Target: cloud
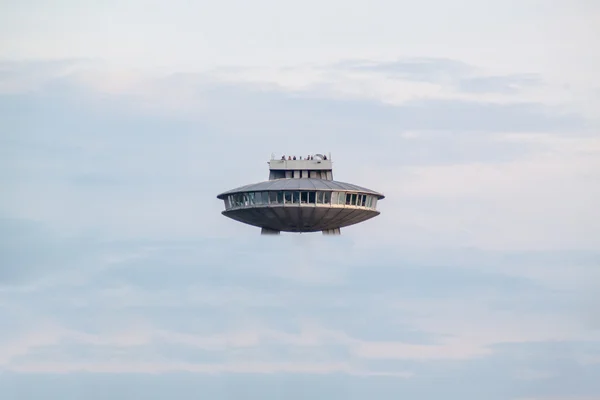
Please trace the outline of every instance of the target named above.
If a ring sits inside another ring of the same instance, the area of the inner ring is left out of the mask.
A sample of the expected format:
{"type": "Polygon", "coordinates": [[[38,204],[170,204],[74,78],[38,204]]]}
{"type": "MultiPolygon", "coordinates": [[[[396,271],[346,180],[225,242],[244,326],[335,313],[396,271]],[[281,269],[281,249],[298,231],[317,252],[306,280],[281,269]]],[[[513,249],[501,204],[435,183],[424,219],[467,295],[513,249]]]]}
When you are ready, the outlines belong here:
{"type": "Polygon", "coordinates": [[[0,335],[0,384],[3,398],[65,400],[207,398],[307,399],[584,400],[600,398],[600,337],[598,333],[599,195],[600,59],[593,50],[600,23],[598,2],[484,2],[469,0],[453,2],[313,1],[287,5],[273,0],[153,4],[138,0],[84,6],[65,0],[56,8],[38,1],[16,2],[0,12],[0,335]],[[327,239],[320,234],[261,237],[257,229],[223,218],[217,192],[266,179],[266,165],[271,153],[302,154],[332,152],[336,178],[384,192],[380,216],[327,239]]]}
{"type": "MultiPolygon", "coordinates": [[[[276,250],[257,239],[244,244],[236,241],[236,255],[231,252],[231,243],[213,241],[202,243],[114,243],[102,249],[90,242],[79,250],[99,254],[100,265],[78,264],[79,279],[69,282],[76,272],[60,263],[48,266],[47,277],[30,282],[13,282],[0,291],[1,318],[12,327],[3,331],[0,355],[4,370],[16,372],[97,372],[160,373],[183,371],[198,373],[341,373],[367,376],[377,374],[406,377],[421,373],[414,370],[414,363],[455,362],[482,359],[493,359],[506,352],[499,345],[514,344],[591,341],[590,350],[597,346],[593,332],[587,332],[568,307],[570,299],[549,295],[555,291],[541,276],[528,275],[524,255],[511,261],[520,279],[507,280],[500,260],[482,267],[495,269],[495,274],[455,267],[451,258],[434,258],[438,266],[431,268],[424,253],[419,261],[399,257],[390,249],[378,249],[378,263],[370,261],[372,251],[354,250],[343,243],[312,246],[312,262],[326,259],[324,277],[334,271],[337,279],[306,279],[301,275],[281,272],[298,266],[284,261],[286,255],[294,259],[306,252],[306,243],[281,242],[276,250]],[[531,296],[545,301],[552,313],[531,306],[531,296]],[[378,367],[371,363],[388,360],[405,362],[396,366],[378,367]],[[265,258],[284,262],[261,263],[265,258]],[[523,275],[536,279],[531,282],[523,281],[523,275]]],[[[79,246],[79,239],[63,239],[61,247],[79,246]]],[[[477,257],[464,254],[476,266],[477,257]]],[[[579,359],[579,354],[564,356],[579,359]]],[[[490,262],[490,254],[482,258],[490,262]]]]}
{"type": "Polygon", "coordinates": [[[468,92],[483,93],[487,92],[510,93],[517,93],[521,88],[525,87],[534,86],[540,84],[540,78],[534,75],[522,74],[524,75],[494,76],[468,78],[460,80],[458,86],[460,90],[468,92]]]}
{"type": "MultiPolygon", "coordinates": [[[[597,287],[596,196],[599,145],[584,116],[538,101],[484,99],[475,94],[433,92],[420,99],[422,86],[395,103],[380,94],[380,81],[356,81],[342,66],[280,70],[270,79],[258,78],[266,71],[240,68],[237,81],[229,71],[133,77],[96,66],[47,66],[39,64],[19,78],[20,65],[8,65],[5,82],[16,82],[0,96],[0,116],[10,126],[1,140],[0,177],[7,194],[0,199],[1,264],[0,281],[0,382],[9,382],[16,397],[24,393],[23,375],[40,382],[58,372],[57,386],[78,377],[92,387],[103,379],[115,383],[126,374],[132,382],[152,373],[157,382],[195,394],[204,379],[260,386],[285,382],[290,393],[313,387],[347,388],[349,398],[370,395],[434,398],[512,398],[550,392],[553,380],[569,382],[562,391],[576,394],[578,385],[593,393],[597,388],[589,377],[597,371],[598,338],[593,324],[597,287]],[[321,235],[284,235],[268,241],[254,229],[221,217],[222,205],[215,197],[221,190],[266,179],[265,163],[272,151],[311,153],[332,150],[337,178],[385,192],[381,216],[357,227],[345,229],[341,237],[323,241],[321,235]],[[341,78],[331,76],[337,67],[341,78]]],[[[438,74],[458,80],[501,75],[464,76],[460,61],[441,66],[430,60],[428,68],[395,64],[405,85],[418,74],[438,74]]],[[[484,85],[512,85],[514,77],[484,85]]],[[[206,384],[222,398],[222,390],[206,384]]],[[[264,390],[246,390],[260,397],[264,390]]]]}
{"type": "MultiPolygon", "coordinates": [[[[500,238],[510,247],[525,239],[515,237],[511,230],[516,219],[500,218],[511,226],[500,229],[479,216],[518,214],[521,218],[534,220],[528,227],[542,226],[547,246],[557,246],[560,230],[546,228],[554,220],[538,216],[537,204],[547,197],[573,241],[585,238],[593,246],[595,224],[582,225],[567,221],[580,221],[581,206],[561,207],[586,192],[594,196],[595,139],[583,132],[586,123],[583,117],[555,114],[543,104],[500,104],[472,100],[428,98],[392,105],[369,99],[341,99],[318,91],[293,92],[256,82],[224,82],[207,74],[183,74],[157,78],[139,78],[115,91],[98,93],[98,87],[115,74],[96,66],[95,79],[82,79],[89,67],[78,67],[76,71],[59,78],[50,73],[36,91],[2,96],[4,118],[10,128],[3,138],[2,177],[8,193],[0,202],[6,215],[57,223],[64,229],[90,229],[116,232],[123,237],[151,236],[156,231],[179,238],[206,232],[219,236],[239,223],[223,221],[214,194],[242,184],[264,180],[256,154],[269,154],[272,150],[303,153],[315,152],[310,143],[319,143],[319,153],[332,148],[337,165],[336,179],[355,182],[390,195],[381,205],[389,221],[395,218],[408,240],[474,240],[479,243],[500,238]],[[474,221],[465,233],[447,236],[453,220],[474,221]],[[452,192],[478,199],[479,204],[451,203],[447,198],[452,192]],[[165,93],[170,92],[168,97],[186,105],[183,109],[162,107],[165,93]],[[558,190],[557,182],[570,187],[573,193],[558,190]],[[264,143],[271,142],[276,148],[265,150],[264,143]],[[504,203],[496,199],[501,187],[504,203]],[[514,139],[515,132],[530,139],[514,139]],[[37,201],[39,192],[44,192],[44,201],[37,201]],[[214,173],[215,162],[219,162],[219,174],[214,173]],[[587,146],[585,159],[578,155],[587,146]],[[555,151],[553,158],[541,152],[555,151]],[[365,162],[353,162],[360,155],[365,162]],[[239,165],[255,166],[239,170],[239,165]],[[413,210],[407,217],[402,210],[413,210]]],[[[364,229],[381,229],[382,217],[364,224],[364,229]]],[[[523,235],[537,240],[543,233],[523,231],[523,235]]]]}
{"type": "Polygon", "coordinates": [[[536,87],[543,84],[541,77],[535,74],[489,75],[481,68],[455,60],[439,58],[406,58],[391,62],[387,62],[350,60],[338,63],[333,67],[345,70],[381,74],[387,78],[434,84],[454,89],[458,92],[473,93],[517,94],[524,88],[536,87]]]}
{"type": "Polygon", "coordinates": [[[465,63],[459,61],[447,59],[425,58],[417,58],[415,59],[403,59],[393,62],[382,62],[351,60],[346,61],[336,64],[337,67],[348,68],[354,70],[363,71],[380,72],[392,77],[429,82],[435,82],[441,79],[461,77],[472,72],[475,68],[465,63]]]}

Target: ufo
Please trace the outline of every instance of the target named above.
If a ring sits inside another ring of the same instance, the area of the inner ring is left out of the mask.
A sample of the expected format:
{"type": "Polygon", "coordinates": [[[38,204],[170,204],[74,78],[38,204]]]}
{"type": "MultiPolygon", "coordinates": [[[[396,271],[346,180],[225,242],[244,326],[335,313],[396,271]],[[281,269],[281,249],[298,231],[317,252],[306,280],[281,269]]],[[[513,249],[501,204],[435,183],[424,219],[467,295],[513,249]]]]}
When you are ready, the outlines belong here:
{"type": "Polygon", "coordinates": [[[327,235],[341,235],[341,228],[364,222],[379,215],[377,208],[378,201],[385,198],[383,194],[357,185],[333,180],[333,172],[331,156],[317,154],[304,159],[288,156],[277,159],[272,155],[269,165],[269,180],[239,187],[219,194],[217,198],[224,201],[225,209],[222,214],[227,217],[242,223],[261,228],[261,235],[275,235],[285,232],[303,233],[320,231],[327,235]]]}

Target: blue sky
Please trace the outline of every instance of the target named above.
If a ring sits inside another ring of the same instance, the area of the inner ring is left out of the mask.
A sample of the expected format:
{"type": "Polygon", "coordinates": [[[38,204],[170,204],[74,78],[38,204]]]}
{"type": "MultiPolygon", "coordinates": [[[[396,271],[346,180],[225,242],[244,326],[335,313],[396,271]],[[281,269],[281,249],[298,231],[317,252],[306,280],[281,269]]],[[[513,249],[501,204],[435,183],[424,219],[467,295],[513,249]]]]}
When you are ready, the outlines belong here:
{"type": "Polygon", "coordinates": [[[600,57],[591,50],[600,25],[600,7],[594,2],[431,0],[421,2],[337,1],[292,3],[269,0],[208,2],[43,2],[34,0],[0,4],[0,387],[3,399],[235,399],[243,397],[304,399],[591,400],[600,398],[600,208],[600,57]],[[332,152],[335,178],[384,192],[380,216],[330,238],[317,234],[260,237],[259,230],[222,217],[218,192],[267,179],[270,153],[302,155],[332,152]]]}

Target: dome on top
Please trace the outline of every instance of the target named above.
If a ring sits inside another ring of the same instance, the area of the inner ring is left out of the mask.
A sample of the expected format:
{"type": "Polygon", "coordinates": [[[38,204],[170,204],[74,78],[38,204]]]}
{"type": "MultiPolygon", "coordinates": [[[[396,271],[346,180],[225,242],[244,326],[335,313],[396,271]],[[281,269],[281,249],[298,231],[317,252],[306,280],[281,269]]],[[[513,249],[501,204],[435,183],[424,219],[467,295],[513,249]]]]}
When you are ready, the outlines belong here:
{"type": "Polygon", "coordinates": [[[334,191],[357,192],[371,194],[376,196],[380,199],[386,197],[382,194],[369,189],[348,183],[330,180],[306,178],[297,179],[289,178],[285,179],[275,179],[247,185],[227,191],[218,195],[217,198],[221,199],[230,194],[245,192],[270,191],[280,191],[285,190],[290,191],[294,190],[305,191],[334,191]]]}

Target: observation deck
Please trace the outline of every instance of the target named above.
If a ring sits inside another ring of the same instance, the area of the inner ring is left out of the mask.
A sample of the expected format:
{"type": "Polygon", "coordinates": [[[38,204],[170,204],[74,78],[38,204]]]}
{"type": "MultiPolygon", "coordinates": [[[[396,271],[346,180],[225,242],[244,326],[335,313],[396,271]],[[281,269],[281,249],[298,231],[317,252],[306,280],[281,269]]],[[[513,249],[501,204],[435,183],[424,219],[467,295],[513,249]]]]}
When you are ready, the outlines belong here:
{"type": "Polygon", "coordinates": [[[316,179],[333,180],[332,162],[330,157],[319,154],[303,159],[298,157],[284,156],[277,160],[273,155],[268,163],[270,172],[269,179],[294,179],[309,178],[316,179]]]}

